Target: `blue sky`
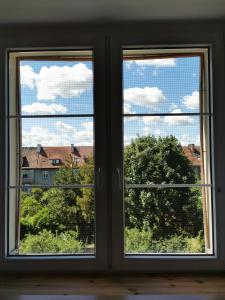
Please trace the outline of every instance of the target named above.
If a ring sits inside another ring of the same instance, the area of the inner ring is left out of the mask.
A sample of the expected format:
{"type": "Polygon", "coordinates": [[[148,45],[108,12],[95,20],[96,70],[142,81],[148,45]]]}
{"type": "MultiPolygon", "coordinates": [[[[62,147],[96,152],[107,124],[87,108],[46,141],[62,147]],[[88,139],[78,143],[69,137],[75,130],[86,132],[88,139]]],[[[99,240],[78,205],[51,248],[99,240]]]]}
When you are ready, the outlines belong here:
{"type": "Polygon", "coordinates": [[[123,62],[123,70],[124,108],[124,113],[143,114],[153,114],[153,116],[147,117],[126,117],[124,120],[124,143],[128,144],[132,138],[138,135],[146,135],[151,134],[157,136],[175,135],[183,146],[192,143],[199,145],[199,116],[189,116],[185,115],[179,116],[154,116],[154,114],[195,113],[199,113],[199,71],[200,61],[199,57],[188,57],[183,58],[154,60],[138,60],[134,61],[128,60],[123,62]]]}
{"type": "MultiPolygon", "coordinates": [[[[164,116],[136,117],[137,113],[163,114],[176,113],[194,113],[199,112],[199,57],[182,58],[137,60],[126,60],[123,64],[124,113],[131,113],[135,116],[124,118],[124,143],[128,144],[134,136],[152,134],[158,136],[175,135],[183,145],[194,143],[199,145],[199,116],[164,116]]],[[[23,60],[20,65],[20,74],[21,106],[22,114],[36,115],[47,114],[93,114],[93,69],[92,62],[76,61],[35,61],[23,60]]],[[[27,118],[22,120],[22,146],[35,146],[39,143],[45,146],[66,146],[72,143],[76,145],[93,145],[93,117],[66,118],[62,117],[48,119],[40,118],[27,118]]]]}

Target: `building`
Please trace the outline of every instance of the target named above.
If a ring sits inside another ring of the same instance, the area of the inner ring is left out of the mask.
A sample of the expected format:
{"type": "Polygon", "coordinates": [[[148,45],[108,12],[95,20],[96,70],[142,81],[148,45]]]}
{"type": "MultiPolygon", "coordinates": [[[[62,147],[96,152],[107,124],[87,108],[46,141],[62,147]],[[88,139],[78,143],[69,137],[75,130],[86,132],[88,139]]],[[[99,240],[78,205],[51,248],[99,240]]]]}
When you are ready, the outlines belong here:
{"type": "Polygon", "coordinates": [[[190,161],[191,162],[196,175],[200,180],[201,166],[201,159],[200,150],[200,146],[195,146],[195,144],[189,144],[188,146],[184,146],[182,147],[185,155],[190,161]]]}
{"type": "MultiPolygon", "coordinates": [[[[64,166],[67,160],[72,159],[73,162],[79,166],[84,163],[88,157],[93,154],[93,146],[74,146],[72,143],[71,146],[55,147],[42,147],[39,143],[36,147],[22,147],[22,184],[25,185],[51,185],[55,174],[60,167],[64,166]]],[[[201,160],[200,153],[200,147],[193,144],[189,144],[188,146],[183,146],[183,150],[185,155],[189,159],[192,164],[196,174],[200,179],[201,160]]]]}
{"type": "Polygon", "coordinates": [[[37,185],[47,185],[52,184],[53,179],[56,172],[60,167],[64,166],[67,160],[72,160],[75,165],[79,165],[83,164],[88,157],[93,153],[93,146],[82,146],[77,147],[71,144],[71,146],[55,147],[42,147],[39,143],[36,147],[22,147],[22,184],[26,185],[30,184],[37,185]]]}

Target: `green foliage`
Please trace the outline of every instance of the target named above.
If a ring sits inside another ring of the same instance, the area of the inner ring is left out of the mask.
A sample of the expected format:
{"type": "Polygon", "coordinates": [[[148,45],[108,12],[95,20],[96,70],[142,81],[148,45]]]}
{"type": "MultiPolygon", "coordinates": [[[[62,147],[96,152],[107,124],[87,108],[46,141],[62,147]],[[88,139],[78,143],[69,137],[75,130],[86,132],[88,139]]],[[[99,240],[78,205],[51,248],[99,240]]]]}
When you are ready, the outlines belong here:
{"type": "Polygon", "coordinates": [[[185,235],[174,235],[167,238],[162,238],[157,240],[153,238],[152,232],[142,229],[140,232],[136,227],[131,229],[125,229],[125,251],[128,253],[204,253],[205,250],[204,245],[204,239],[200,235],[194,238],[193,237],[189,237],[185,235]]]}
{"type": "Polygon", "coordinates": [[[125,232],[125,246],[126,252],[130,252],[130,253],[134,252],[145,253],[149,251],[149,248],[151,244],[152,238],[152,234],[150,231],[146,231],[143,229],[140,231],[136,228],[129,229],[129,231],[126,227],[125,232]]]}
{"type": "Polygon", "coordinates": [[[74,162],[71,155],[69,155],[66,160],[65,163],[65,165],[59,168],[54,177],[53,182],[55,185],[66,184],[79,184],[80,182],[80,176],[79,167],[78,167],[76,162],[74,162]]]}
{"type": "MultiPolygon", "coordinates": [[[[80,189],[74,188],[51,188],[46,190],[38,189],[33,189],[28,193],[23,192],[21,196],[21,206],[20,210],[21,218],[21,240],[28,234],[34,234],[36,235],[44,230],[51,231],[54,235],[56,232],[60,233],[77,230],[79,231],[79,239],[91,243],[94,239],[94,200],[93,189],[85,188],[80,189]]],[[[57,171],[54,180],[54,184],[86,184],[93,183],[94,173],[93,162],[93,158],[89,157],[86,162],[78,169],[69,158],[66,163],[66,164],[57,171]]]]}
{"type": "Polygon", "coordinates": [[[201,230],[199,234],[196,238],[188,238],[187,243],[187,251],[189,251],[191,253],[203,253],[205,250],[205,243],[204,239],[202,235],[202,234],[201,230]]]}
{"type": "MultiPolygon", "coordinates": [[[[198,188],[168,188],[134,189],[130,188],[125,190],[125,214],[126,224],[125,237],[126,251],[132,253],[136,252],[143,253],[151,252],[160,253],[178,252],[189,253],[204,253],[204,241],[201,230],[203,226],[201,197],[198,188]]],[[[90,188],[69,188],[63,189],[58,187],[47,189],[33,189],[29,192],[22,192],[20,205],[21,237],[20,253],[73,253],[81,251],[85,244],[90,244],[94,242],[94,190],[90,188]]],[[[196,177],[190,162],[184,154],[181,146],[175,137],[156,138],[152,136],[138,137],[125,149],[125,176],[126,184],[176,183],[196,183],[196,177]]],[[[94,184],[94,160],[91,156],[87,158],[86,163],[79,166],[68,157],[65,165],[58,170],[54,178],[54,185],[67,184],[94,184]]]]}
{"type": "MultiPolygon", "coordinates": [[[[158,238],[174,235],[179,235],[183,232],[192,236],[197,236],[198,232],[202,229],[202,211],[199,204],[199,191],[191,188],[172,188],[162,189],[158,188],[144,189],[134,189],[130,188],[125,190],[125,206],[126,226],[129,228],[138,228],[141,232],[142,228],[151,230],[154,238],[158,238]]],[[[164,183],[171,184],[191,184],[196,183],[196,179],[195,174],[190,162],[183,152],[182,147],[174,136],[169,136],[164,138],[160,137],[158,139],[152,136],[138,137],[125,149],[125,179],[127,184],[149,184],[153,183],[158,184],[164,183]]]]}
{"type": "Polygon", "coordinates": [[[24,240],[22,241],[19,249],[21,254],[45,253],[78,253],[82,251],[83,247],[83,243],[78,240],[78,233],[73,231],[69,231],[64,233],[54,235],[51,231],[44,230],[35,235],[28,234],[24,240]]]}
{"type": "MultiPolygon", "coordinates": [[[[85,222],[89,223],[93,222],[94,218],[94,190],[90,188],[82,188],[81,191],[82,195],[77,197],[77,204],[79,205],[81,212],[83,218],[84,218],[85,222]]],[[[85,164],[81,165],[80,170],[80,175],[81,181],[80,179],[80,184],[94,184],[94,160],[92,156],[89,156],[86,160],[85,164]]]]}

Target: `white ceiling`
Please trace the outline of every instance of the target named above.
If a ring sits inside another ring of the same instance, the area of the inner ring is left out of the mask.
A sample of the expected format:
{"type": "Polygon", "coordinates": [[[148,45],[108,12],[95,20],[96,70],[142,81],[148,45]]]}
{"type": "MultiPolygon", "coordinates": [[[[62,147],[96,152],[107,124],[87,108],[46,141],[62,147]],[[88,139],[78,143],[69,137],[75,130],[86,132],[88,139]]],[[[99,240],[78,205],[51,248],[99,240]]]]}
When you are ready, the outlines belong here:
{"type": "Polygon", "coordinates": [[[50,23],[61,22],[65,23],[78,22],[94,22],[135,21],[173,20],[207,20],[211,19],[216,20],[225,20],[225,0],[0,0],[0,24],[21,23],[50,23]]]}

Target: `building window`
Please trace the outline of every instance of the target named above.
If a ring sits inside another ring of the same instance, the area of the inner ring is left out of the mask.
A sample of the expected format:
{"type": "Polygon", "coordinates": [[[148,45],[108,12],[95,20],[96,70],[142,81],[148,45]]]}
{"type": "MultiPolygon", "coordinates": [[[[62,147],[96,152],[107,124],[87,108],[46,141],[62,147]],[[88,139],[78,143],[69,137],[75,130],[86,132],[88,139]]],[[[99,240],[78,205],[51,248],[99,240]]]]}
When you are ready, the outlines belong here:
{"type": "Polygon", "coordinates": [[[49,172],[47,171],[43,171],[43,177],[44,179],[48,179],[49,177],[49,172]]]}
{"type": "Polygon", "coordinates": [[[28,179],[28,174],[24,173],[23,175],[23,179],[28,179]]]}
{"type": "Polygon", "coordinates": [[[60,159],[53,159],[51,160],[53,165],[59,165],[60,163],[60,159]]]}

